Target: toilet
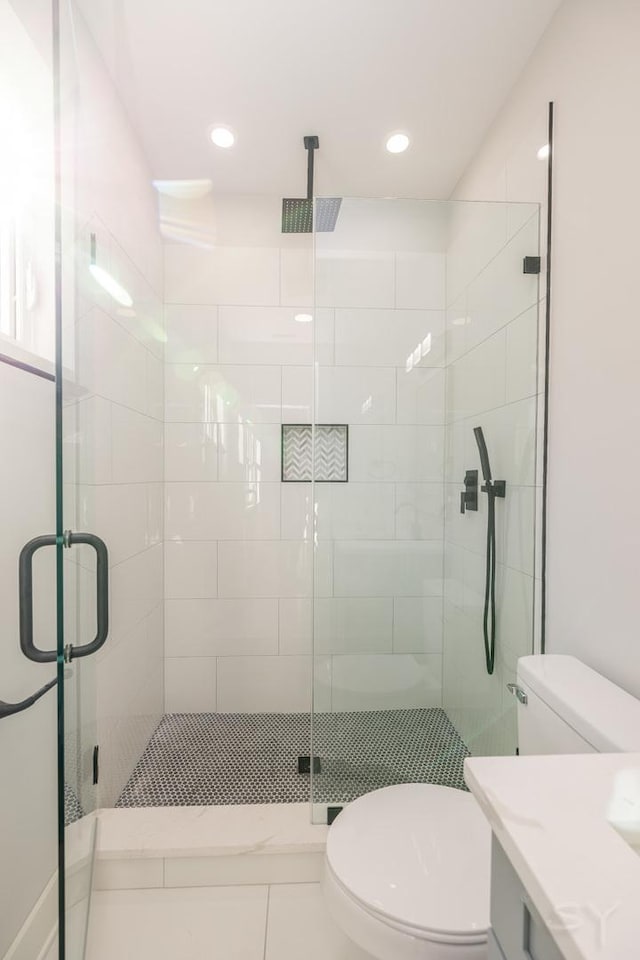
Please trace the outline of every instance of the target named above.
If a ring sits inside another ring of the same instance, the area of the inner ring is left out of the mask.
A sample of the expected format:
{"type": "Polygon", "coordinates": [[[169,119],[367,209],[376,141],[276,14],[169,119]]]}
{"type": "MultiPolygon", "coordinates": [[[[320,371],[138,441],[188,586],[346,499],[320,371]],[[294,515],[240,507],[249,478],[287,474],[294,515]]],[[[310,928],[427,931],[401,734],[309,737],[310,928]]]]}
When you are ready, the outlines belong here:
{"type": "MultiPolygon", "coordinates": [[[[346,806],[329,830],[323,877],[323,890],[327,906],[339,928],[367,955],[378,960],[488,960],[490,861],[490,827],[472,795],[449,787],[426,784],[403,784],[372,791],[346,806]]],[[[640,751],[640,702],[571,656],[541,655],[521,658],[518,663],[518,741],[521,755],[640,751]]]]}

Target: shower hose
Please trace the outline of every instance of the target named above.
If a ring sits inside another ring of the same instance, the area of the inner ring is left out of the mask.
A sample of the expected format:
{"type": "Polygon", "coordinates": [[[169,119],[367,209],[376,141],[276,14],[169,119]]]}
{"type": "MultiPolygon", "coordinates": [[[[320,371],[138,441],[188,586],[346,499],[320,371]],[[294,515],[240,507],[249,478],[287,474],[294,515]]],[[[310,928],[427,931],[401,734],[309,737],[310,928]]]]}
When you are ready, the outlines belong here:
{"type": "Polygon", "coordinates": [[[495,503],[496,495],[492,482],[488,480],[484,488],[488,498],[487,533],[486,552],[486,568],[483,624],[485,657],[487,673],[491,675],[494,671],[495,655],[496,619],[495,587],[496,561],[495,503]]]}

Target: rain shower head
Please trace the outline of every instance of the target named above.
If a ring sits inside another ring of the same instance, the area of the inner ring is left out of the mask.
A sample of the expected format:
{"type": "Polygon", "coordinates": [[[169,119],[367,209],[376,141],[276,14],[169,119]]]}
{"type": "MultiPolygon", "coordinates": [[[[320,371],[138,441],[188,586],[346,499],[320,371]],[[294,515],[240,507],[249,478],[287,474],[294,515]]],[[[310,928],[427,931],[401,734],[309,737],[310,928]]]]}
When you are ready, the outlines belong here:
{"type": "MultiPolygon", "coordinates": [[[[314,152],[319,146],[319,138],[315,136],[304,136],[304,146],[308,153],[307,184],[307,198],[284,198],[282,202],[282,233],[311,233],[314,228],[314,209],[313,190],[314,168],[314,152]]],[[[334,232],[341,204],[343,198],[318,198],[315,202],[315,232],[334,232]]]]}

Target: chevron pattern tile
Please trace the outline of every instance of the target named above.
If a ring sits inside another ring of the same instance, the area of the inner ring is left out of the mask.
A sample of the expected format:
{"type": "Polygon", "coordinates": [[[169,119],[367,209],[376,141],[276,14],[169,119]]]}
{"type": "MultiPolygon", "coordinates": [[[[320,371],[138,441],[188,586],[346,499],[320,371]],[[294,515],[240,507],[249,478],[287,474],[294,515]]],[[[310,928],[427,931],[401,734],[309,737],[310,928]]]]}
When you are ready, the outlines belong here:
{"type": "MultiPolygon", "coordinates": [[[[348,478],[348,427],[344,425],[315,425],[315,481],[320,482],[346,482],[348,478]]],[[[311,481],[312,477],[312,426],[308,424],[284,424],[282,428],[282,481],[287,482],[311,481]]]]}

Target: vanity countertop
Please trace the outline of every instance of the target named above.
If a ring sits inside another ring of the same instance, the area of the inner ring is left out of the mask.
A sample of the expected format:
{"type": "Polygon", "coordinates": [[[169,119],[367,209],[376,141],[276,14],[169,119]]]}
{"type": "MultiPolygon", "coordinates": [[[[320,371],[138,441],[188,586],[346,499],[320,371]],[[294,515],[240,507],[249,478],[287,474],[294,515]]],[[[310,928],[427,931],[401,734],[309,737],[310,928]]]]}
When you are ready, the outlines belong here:
{"type": "Polygon", "coordinates": [[[628,754],[587,754],[583,755],[469,758],[465,763],[465,780],[487,817],[490,825],[566,960],[633,960],[640,957],[640,753],[628,754]]]}

